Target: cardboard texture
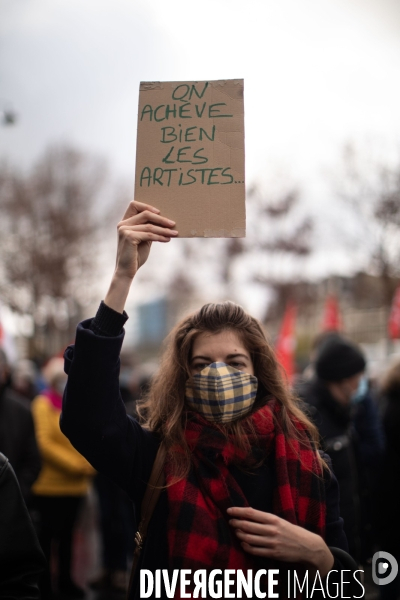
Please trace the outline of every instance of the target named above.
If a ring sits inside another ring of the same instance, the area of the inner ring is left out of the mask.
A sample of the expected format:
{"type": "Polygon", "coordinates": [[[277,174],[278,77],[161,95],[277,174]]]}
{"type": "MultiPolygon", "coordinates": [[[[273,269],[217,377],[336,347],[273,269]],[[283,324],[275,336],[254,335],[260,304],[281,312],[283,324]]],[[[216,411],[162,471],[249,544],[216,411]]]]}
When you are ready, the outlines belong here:
{"type": "Polygon", "coordinates": [[[243,100],[243,80],[222,80],[197,82],[144,82],[140,84],[137,142],[135,190],[135,199],[155,206],[161,210],[161,214],[175,221],[180,237],[245,237],[244,105],[243,100]]]}

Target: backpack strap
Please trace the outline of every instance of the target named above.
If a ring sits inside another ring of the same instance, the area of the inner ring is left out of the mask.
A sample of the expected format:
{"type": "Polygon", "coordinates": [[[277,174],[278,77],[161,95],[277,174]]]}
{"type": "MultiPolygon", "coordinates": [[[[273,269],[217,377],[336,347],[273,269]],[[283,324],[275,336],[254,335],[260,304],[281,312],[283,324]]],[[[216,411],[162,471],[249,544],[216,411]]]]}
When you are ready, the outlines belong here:
{"type": "Polygon", "coordinates": [[[135,537],[135,541],[136,547],[134,553],[127,598],[129,598],[134,576],[139,560],[143,546],[147,533],[148,526],[152,515],[162,490],[165,485],[165,474],[164,470],[166,455],[166,450],[162,441],[156,455],[151,473],[142,502],[141,509],[141,519],[135,537]]]}

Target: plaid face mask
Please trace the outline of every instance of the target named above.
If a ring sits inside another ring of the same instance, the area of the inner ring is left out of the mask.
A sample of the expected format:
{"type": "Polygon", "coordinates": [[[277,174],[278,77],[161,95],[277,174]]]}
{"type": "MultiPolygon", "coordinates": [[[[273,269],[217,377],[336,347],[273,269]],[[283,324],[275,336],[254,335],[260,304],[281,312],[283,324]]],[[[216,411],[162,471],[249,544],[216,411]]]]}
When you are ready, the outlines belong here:
{"type": "Polygon", "coordinates": [[[230,422],[248,413],[251,409],[256,397],[258,385],[258,381],[255,376],[245,373],[222,362],[217,362],[209,365],[199,373],[190,377],[186,385],[185,399],[191,409],[200,413],[210,421],[225,423],[230,422]]]}

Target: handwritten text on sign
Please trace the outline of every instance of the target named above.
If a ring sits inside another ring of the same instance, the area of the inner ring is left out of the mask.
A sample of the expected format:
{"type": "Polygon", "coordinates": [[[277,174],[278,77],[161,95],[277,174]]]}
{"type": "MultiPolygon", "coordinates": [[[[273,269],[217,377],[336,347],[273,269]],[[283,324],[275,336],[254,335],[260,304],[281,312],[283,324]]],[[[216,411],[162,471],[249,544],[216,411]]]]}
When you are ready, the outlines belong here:
{"type": "Polygon", "coordinates": [[[142,83],[140,88],[135,198],[149,203],[151,197],[158,199],[157,207],[165,205],[168,209],[168,216],[172,217],[175,207],[184,223],[191,221],[190,230],[182,235],[213,235],[233,236],[244,235],[244,135],[243,80],[227,80],[210,82],[142,83]],[[219,191],[217,196],[209,188],[218,185],[219,191]],[[232,214],[227,214],[228,207],[232,214]]]}

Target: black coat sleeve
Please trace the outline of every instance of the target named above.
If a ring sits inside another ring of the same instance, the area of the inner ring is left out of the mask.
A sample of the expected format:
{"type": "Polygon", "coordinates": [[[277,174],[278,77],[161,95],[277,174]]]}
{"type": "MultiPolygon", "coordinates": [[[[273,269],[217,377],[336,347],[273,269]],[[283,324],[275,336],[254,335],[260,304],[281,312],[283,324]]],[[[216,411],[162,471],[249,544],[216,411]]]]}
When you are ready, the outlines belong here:
{"type": "Polygon", "coordinates": [[[332,470],[330,458],[326,453],[322,455],[330,467],[330,471],[326,470],[324,475],[325,483],[326,505],[326,529],[325,540],[327,545],[341,549],[348,553],[348,545],[346,536],[343,527],[344,523],[342,517],[340,516],[339,499],[340,499],[338,482],[332,470]]]}
{"type": "Polygon", "coordinates": [[[28,512],[15,474],[8,460],[4,455],[0,454],[0,588],[0,597],[10,600],[36,600],[40,598],[38,583],[41,574],[45,567],[45,558],[41,549],[28,512]]]}
{"type": "Polygon", "coordinates": [[[114,336],[105,336],[97,334],[91,329],[91,320],[87,320],[78,325],[75,345],[68,347],[65,353],[65,370],[68,375],[68,380],[64,395],[60,426],[62,431],[81,454],[99,471],[111,478],[127,492],[135,503],[140,503],[160,443],[154,435],[141,427],[138,422],[126,414],[126,410],[119,391],[119,374],[120,364],[119,357],[124,335],[124,331],[114,336]]]}

